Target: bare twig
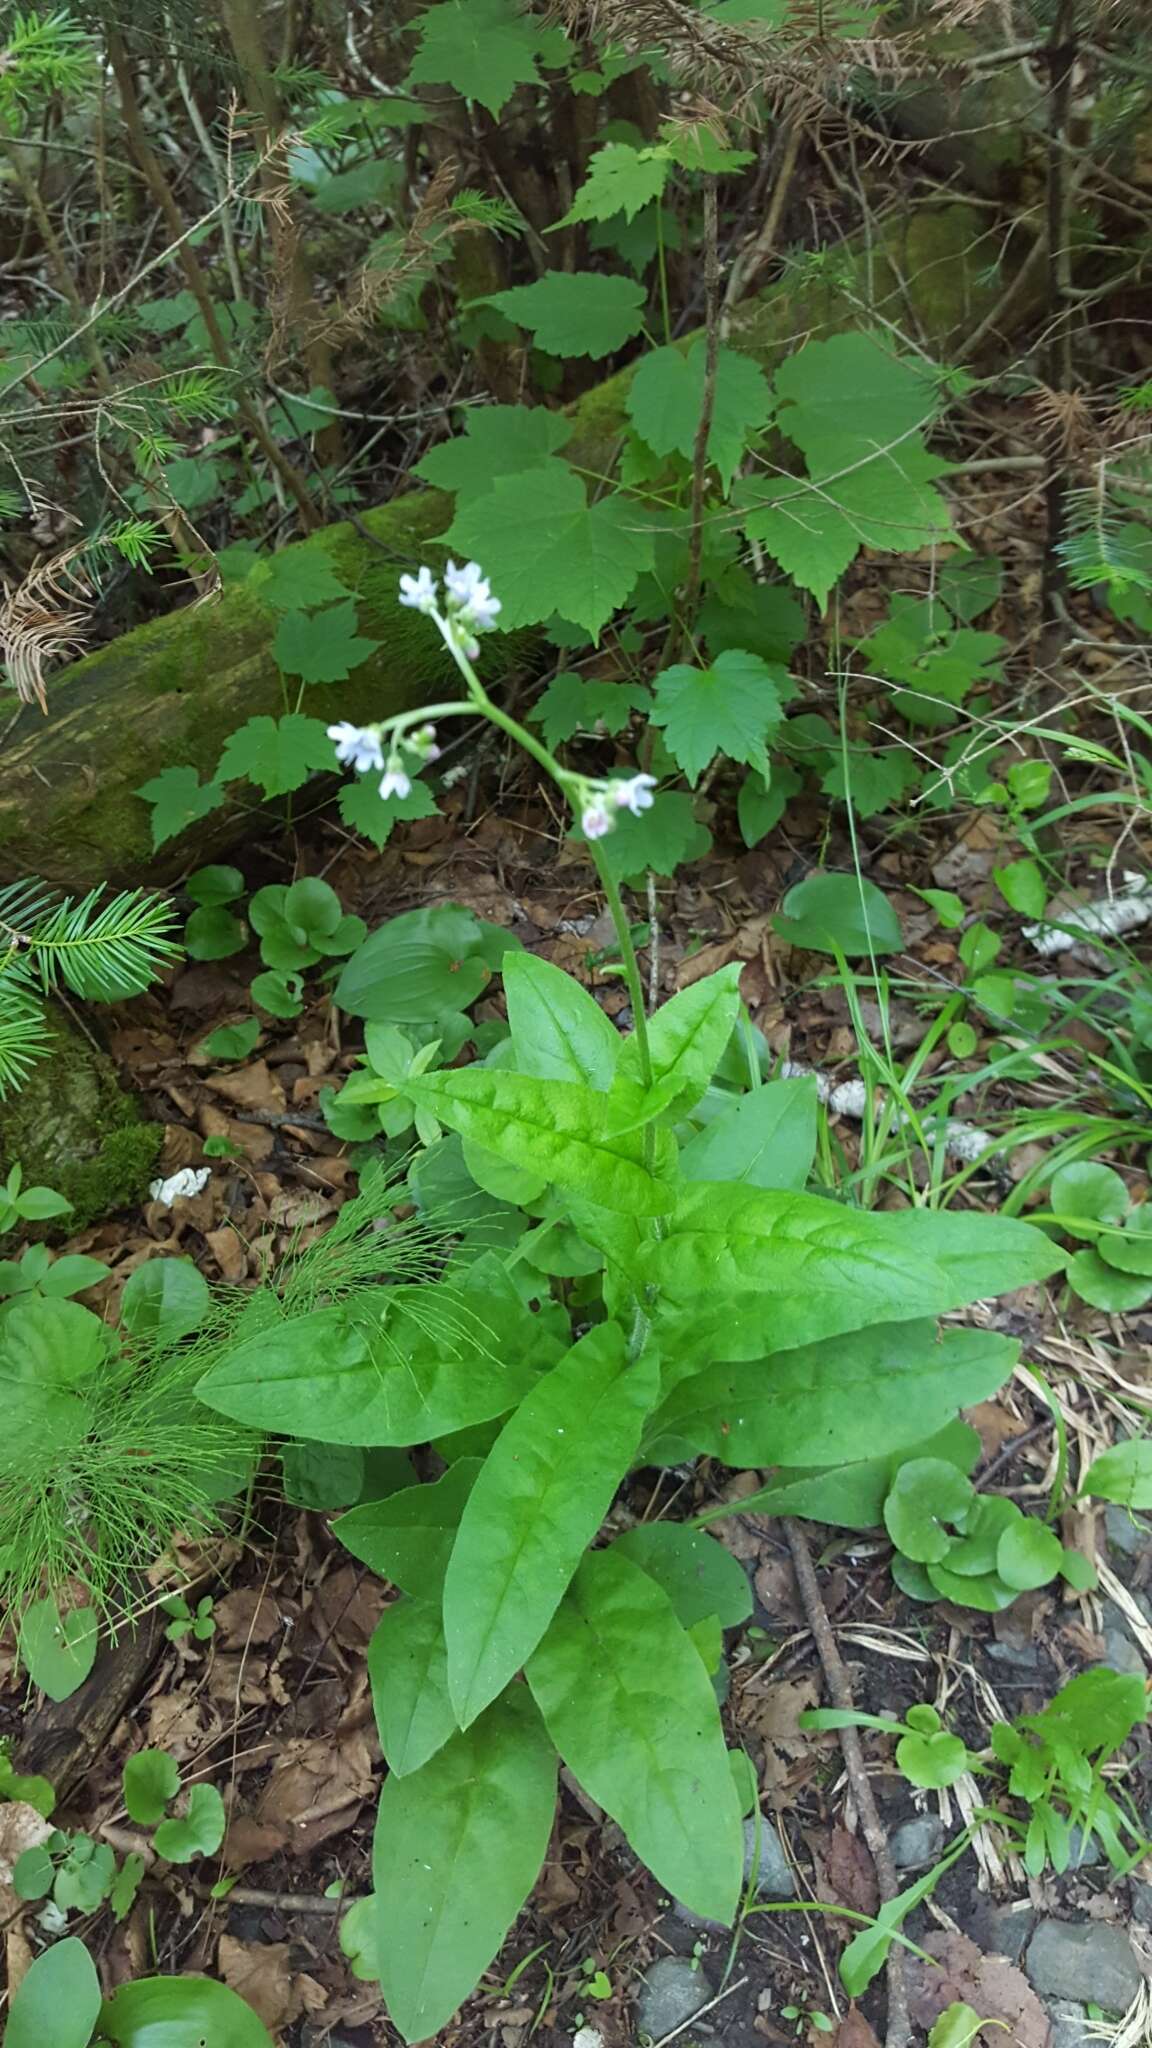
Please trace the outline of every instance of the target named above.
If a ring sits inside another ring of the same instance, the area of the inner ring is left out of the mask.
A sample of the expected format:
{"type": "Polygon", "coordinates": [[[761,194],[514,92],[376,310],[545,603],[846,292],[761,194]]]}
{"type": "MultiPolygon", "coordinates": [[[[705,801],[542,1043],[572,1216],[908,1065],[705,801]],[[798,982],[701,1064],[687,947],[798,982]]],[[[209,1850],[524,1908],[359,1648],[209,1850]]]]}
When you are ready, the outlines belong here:
{"type": "MultiPolygon", "coordinates": [[[[847,1673],[822,1598],[802,1525],[793,1517],[783,1517],[782,1524],[790,1549],[800,1595],[834,1707],[846,1713],[854,1709],[847,1673]]],[[[850,1727],[838,1731],[846,1770],[868,1849],[874,1862],[881,1901],[887,1903],[898,1896],[899,1888],[884,1827],[881,1822],[864,1763],[858,1731],[850,1727]]],[[[887,1960],[888,2011],[885,2048],[905,2048],[911,2035],[902,1950],[893,1942],[887,1960]]]]}

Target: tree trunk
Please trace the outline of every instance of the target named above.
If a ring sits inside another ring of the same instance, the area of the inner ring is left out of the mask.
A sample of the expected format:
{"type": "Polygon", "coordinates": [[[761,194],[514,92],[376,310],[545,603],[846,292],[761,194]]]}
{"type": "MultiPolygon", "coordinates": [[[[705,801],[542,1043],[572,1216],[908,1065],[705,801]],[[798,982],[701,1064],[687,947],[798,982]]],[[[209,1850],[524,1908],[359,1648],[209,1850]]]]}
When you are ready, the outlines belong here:
{"type": "MultiPolygon", "coordinates": [[[[194,605],[138,627],[51,679],[47,722],[28,707],[9,738],[0,789],[0,872],[36,874],[66,887],[172,878],[251,828],[251,807],[217,811],[154,855],[147,807],[133,792],[169,765],[189,763],[210,778],[227,735],[253,715],[284,711],[280,679],[271,652],[275,619],[257,596],[240,586],[213,604],[194,605]]],[[[846,242],[798,276],[787,274],[737,311],[729,338],[770,370],[806,338],[861,322],[915,331],[920,343],[946,359],[1003,294],[1006,278],[989,278],[990,216],[960,202],[902,210],[878,225],[869,244],[846,242]]],[[[441,694],[455,672],[427,621],[396,602],[397,575],[431,553],[449,521],[450,500],[423,489],[289,546],[279,559],[302,559],[305,550],[323,553],[358,599],[359,629],[381,645],[348,681],[308,689],[303,709],[322,718],[378,719],[441,694]]],[[[614,466],[631,369],[622,370],[585,394],[573,408],[575,435],[568,452],[590,471],[604,473],[614,466]]],[[[484,641],[484,666],[489,683],[534,659],[541,636],[527,631],[484,641]]],[[[1017,327],[1031,308],[1032,294],[1022,289],[1010,310],[1017,327]]]]}

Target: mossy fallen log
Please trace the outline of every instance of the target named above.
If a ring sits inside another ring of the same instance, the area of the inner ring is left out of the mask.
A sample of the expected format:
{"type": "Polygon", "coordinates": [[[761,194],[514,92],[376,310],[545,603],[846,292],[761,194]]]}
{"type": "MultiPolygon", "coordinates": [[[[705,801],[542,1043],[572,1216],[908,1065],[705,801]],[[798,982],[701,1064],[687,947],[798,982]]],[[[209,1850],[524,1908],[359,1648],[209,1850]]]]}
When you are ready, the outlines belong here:
{"type": "MultiPolygon", "coordinates": [[[[37,875],[68,888],[175,877],[209,850],[242,841],[252,819],[241,810],[213,813],[154,855],[147,806],[132,792],[170,764],[189,763],[211,777],[227,735],[251,716],[282,711],[281,685],[272,654],[274,616],[255,594],[240,586],[213,603],[181,609],[131,631],[50,679],[48,718],[29,708],[10,737],[0,779],[0,872],[37,875]]],[[[990,214],[959,201],[893,211],[868,241],[847,241],[811,257],[736,310],[730,340],[769,367],[807,338],[860,322],[915,331],[921,343],[946,359],[1004,292],[1005,278],[995,273],[996,230],[990,214]]],[[[378,651],[344,683],[309,688],[303,708],[320,717],[378,718],[441,694],[451,674],[448,657],[422,618],[397,605],[397,573],[429,554],[448,521],[450,500],[420,489],[292,545],[279,558],[286,563],[320,551],[357,596],[360,631],[380,642],[378,651]]],[[[590,390],[573,408],[575,431],[568,453],[595,472],[613,466],[630,372],[627,368],[590,390]]],[[[538,636],[528,632],[484,645],[489,679],[532,659],[538,636]]]]}
{"type": "Polygon", "coordinates": [[[51,1236],[67,1235],[112,1212],[142,1200],[155,1173],[163,1137],[163,1126],[147,1119],[137,1099],[120,1084],[113,1061],[84,1037],[61,1007],[52,1004],[49,1019],[54,1043],[47,1057],[33,1065],[23,1086],[0,1104],[0,1179],[19,1160],[26,1185],[49,1185],[72,1202],[71,1214],[31,1234],[51,1236]]]}

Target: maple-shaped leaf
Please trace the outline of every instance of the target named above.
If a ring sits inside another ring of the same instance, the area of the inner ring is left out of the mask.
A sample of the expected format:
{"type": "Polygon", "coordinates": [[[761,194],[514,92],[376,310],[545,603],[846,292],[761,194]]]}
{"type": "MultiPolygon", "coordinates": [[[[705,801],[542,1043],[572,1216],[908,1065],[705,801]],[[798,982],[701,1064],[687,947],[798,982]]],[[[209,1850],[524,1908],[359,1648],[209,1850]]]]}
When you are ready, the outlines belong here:
{"type": "Polygon", "coordinates": [[[671,165],[670,153],[666,147],[636,148],[627,143],[610,141],[596,151],[590,160],[586,177],[568,213],[554,224],[554,229],[584,221],[604,221],[623,213],[630,223],[645,206],[662,196],[671,165]]]}
{"type": "Polygon", "coordinates": [[[489,492],[459,509],[444,541],[481,563],[502,608],[499,624],[504,630],[544,622],[554,616],[575,623],[595,638],[612,613],[626,600],[652,555],[652,539],[640,505],[619,493],[590,503],[581,479],[563,465],[553,462],[548,468],[498,480],[489,492]]]}
{"type": "MultiPolygon", "coordinates": [[[[675,453],[692,459],[704,395],[706,342],[700,337],[685,351],[670,346],[656,349],[642,359],[632,378],[626,402],[628,413],[643,441],[660,457],[675,453]]],[[[746,451],[749,436],[765,425],[773,413],[773,399],[766,377],[751,359],[723,346],[718,352],[712,421],[708,441],[708,456],[720,472],[726,491],[746,451]]]]}
{"type": "Polygon", "coordinates": [[[531,714],[533,721],[540,724],[549,747],[554,748],[580,730],[594,732],[598,729],[615,735],[625,728],[633,711],[649,708],[651,700],[649,692],[643,684],[587,679],[574,672],[563,672],[555,677],[541,696],[531,714]]]}
{"type": "Polygon", "coordinates": [[[939,407],[938,385],[931,366],[918,359],[900,358],[877,339],[861,332],[847,332],[807,343],[778,366],[774,382],[779,402],[777,425],[804,454],[812,477],[828,476],[885,448],[896,449],[932,421],[939,407]]]}
{"type": "Polygon", "coordinates": [[[636,279],[596,272],[566,272],[553,270],[533,282],[490,295],[479,303],[492,305],[533,334],[538,347],[546,353],[569,357],[605,357],[618,349],[643,327],[646,292],[636,279]]]}
{"type": "Polygon", "coordinates": [[[898,448],[864,460],[830,478],[816,482],[802,478],[785,479],[768,486],[750,485],[740,493],[747,508],[741,521],[749,537],[760,542],[798,586],[811,592],[823,610],[830,590],[864,544],[879,552],[907,552],[952,538],[949,508],[931,483],[948,468],[918,442],[906,441],[898,448]]]}
{"type": "Polygon", "coordinates": [[[517,474],[548,463],[571,436],[573,429],[570,419],[543,406],[495,405],[473,408],[467,413],[465,432],[431,449],[415,467],[415,474],[434,487],[457,493],[458,502],[483,494],[500,475],[517,474]]]}
{"type": "Polygon", "coordinates": [[[703,858],[712,847],[711,833],[695,817],[692,797],[682,791],[663,791],[656,794],[652,807],[637,816],[623,812],[614,830],[599,844],[606,864],[619,882],[642,875],[647,871],[666,876],[674,875],[686,862],[703,858]]]}
{"type": "Polygon", "coordinates": [[[259,786],[267,797],[282,795],[301,787],[313,772],[337,768],[334,749],[323,721],[299,714],[289,714],[277,720],[269,716],[255,716],[227,738],[217,773],[220,782],[245,777],[259,786]]]}
{"type": "Polygon", "coordinates": [[[514,0],[441,0],[410,23],[421,39],[405,84],[437,83],[450,86],[464,98],[477,101],[496,117],[520,84],[538,84],[537,63],[543,57],[556,61],[554,41],[514,0]]]}
{"type": "Polygon", "coordinates": [[[317,544],[295,545],[290,551],[259,559],[250,574],[250,586],[263,600],[278,611],[307,610],[350,596],[348,589],[337,574],[329,558],[317,544]]]}
{"type": "Polygon", "coordinates": [[[436,814],[436,802],[426,785],[420,780],[413,781],[408,796],[385,799],[380,798],[378,781],[370,775],[345,784],[340,792],[339,808],[345,823],[371,841],[378,850],[383,847],[397,823],[425,818],[436,814]]]}
{"type": "Polygon", "coordinates": [[[195,769],[186,765],[174,765],[164,769],[161,774],[139,787],[133,792],[154,806],[151,821],[153,849],[157,848],[218,807],[225,801],[225,791],[217,781],[202,784],[195,769]]]}
{"type": "Polygon", "coordinates": [[[854,812],[862,819],[871,818],[896,803],[919,780],[920,766],[910,750],[903,746],[881,750],[849,744],[846,759],[841,755],[824,771],[820,786],[826,794],[850,801],[854,812]]]}
{"type": "Polygon", "coordinates": [[[273,645],[274,658],[285,673],[297,675],[306,683],[324,683],[341,680],[379,648],[380,642],[359,635],[357,631],[357,608],[353,599],[311,614],[295,611],[285,613],[279,621],[273,645]]]}
{"type": "Polygon", "coordinates": [[[893,703],[911,722],[931,728],[942,728],[953,722],[954,709],[975,685],[1001,679],[1000,659],[1007,644],[998,634],[970,627],[950,628],[940,604],[898,593],[892,598],[888,618],[858,647],[872,670],[889,681],[909,686],[894,693],[893,703]]]}
{"type": "Polygon", "coordinates": [[[663,729],[666,744],[693,787],[718,751],[755,767],[764,765],[766,737],[780,722],[783,710],[778,674],[756,654],[730,648],[705,669],[677,663],[656,677],[653,687],[656,702],[651,721],[663,729]]]}

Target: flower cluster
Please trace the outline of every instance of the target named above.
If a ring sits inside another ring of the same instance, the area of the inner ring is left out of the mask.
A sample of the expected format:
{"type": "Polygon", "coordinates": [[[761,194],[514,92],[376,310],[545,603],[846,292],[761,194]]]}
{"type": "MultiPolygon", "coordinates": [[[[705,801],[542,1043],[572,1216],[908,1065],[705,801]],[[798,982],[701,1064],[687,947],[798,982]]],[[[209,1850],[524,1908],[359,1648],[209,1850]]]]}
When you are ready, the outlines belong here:
{"type": "Polygon", "coordinates": [[[358,773],[383,772],[378,791],[382,799],[407,797],[411,790],[411,778],[405,765],[404,754],[410,755],[419,767],[438,759],[440,750],[437,744],[435,727],[431,724],[395,733],[386,759],[383,751],[384,727],[378,724],[360,728],[344,720],[327,728],[328,737],[334,742],[338,761],[343,765],[353,767],[358,773]]]}
{"type": "MultiPolygon", "coordinates": [[[[449,559],[444,570],[444,609],[440,607],[439,582],[426,565],[399,578],[399,602],[434,619],[467,681],[472,699],[494,715],[469,664],[479,652],[476,634],[494,628],[502,608],[476,561],[459,566],[449,559]]],[[[439,757],[435,728],[430,724],[414,727],[406,715],[382,725],[357,726],[345,721],[327,728],[340,763],[361,773],[380,772],[380,798],[407,798],[411,790],[410,763],[422,766],[439,757]]],[[[579,816],[585,838],[593,842],[610,834],[624,810],[638,817],[653,806],[656,777],[644,772],[598,780],[566,772],[525,735],[524,741],[540,759],[545,759],[579,816]]],[[[512,732],[518,730],[501,716],[500,721],[512,732]]]]}
{"type": "Polygon", "coordinates": [[[468,659],[474,659],[480,650],[475,634],[495,628],[502,605],[492,594],[490,584],[477,563],[471,562],[459,567],[449,558],[444,572],[445,610],[440,612],[438,600],[438,582],[425,564],[416,575],[401,575],[399,597],[401,604],[436,618],[446,637],[457,639],[468,659]]]}
{"type": "Polygon", "coordinates": [[[618,812],[625,809],[636,817],[652,807],[656,778],[647,773],[638,773],[629,778],[616,778],[600,783],[584,782],[580,789],[581,825],[585,837],[592,840],[604,837],[614,829],[618,812]]]}

